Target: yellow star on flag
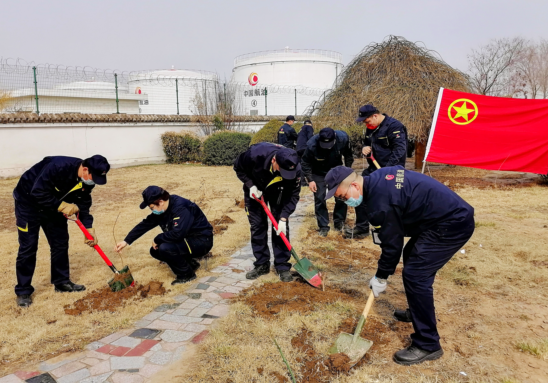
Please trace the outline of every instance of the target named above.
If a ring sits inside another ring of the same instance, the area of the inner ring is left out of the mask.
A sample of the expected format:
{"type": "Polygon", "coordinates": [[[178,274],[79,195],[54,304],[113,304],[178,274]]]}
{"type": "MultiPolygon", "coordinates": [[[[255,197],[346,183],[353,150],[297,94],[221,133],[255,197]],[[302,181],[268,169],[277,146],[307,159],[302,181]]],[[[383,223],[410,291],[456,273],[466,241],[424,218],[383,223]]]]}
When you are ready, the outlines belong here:
{"type": "Polygon", "coordinates": [[[470,113],[475,111],[475,109],[469,109],[468,110],[466,100],[460,107],[454,106],[453,109],[458,113],[452,118],[456,119],[460,117],[462,117],[467,121],[469,121],[469,117],[468,116],[470,113]]]}

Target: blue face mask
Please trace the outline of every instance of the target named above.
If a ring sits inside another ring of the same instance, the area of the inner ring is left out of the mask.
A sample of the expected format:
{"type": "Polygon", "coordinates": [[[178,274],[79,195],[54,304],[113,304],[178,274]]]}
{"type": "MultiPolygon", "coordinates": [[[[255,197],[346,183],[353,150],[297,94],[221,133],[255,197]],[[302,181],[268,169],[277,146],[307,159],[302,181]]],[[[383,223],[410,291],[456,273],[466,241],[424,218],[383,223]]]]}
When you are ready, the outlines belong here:
{"type": "Polygon", "coordinates": [[[351,207],[355,207],[354,208],[358,206],[362,203],[363,199],[363,195],[360,195],[357,199],[352,197],[345,201],[346,204],[351,207]]]}
{"type": "Polygon", "coordinates": [[[90,180],[86,180],[83,178],[81,178],[81,181],[85,184],[91,186],[96,184],[94,182],[91,178],[90,180]]]}
{"type": "Polygon", "coordinates": [[[157,211],[159,210],[152,210],[152,214],[159,215],[163,214],[165,211],[166,210],[157,211]]]}

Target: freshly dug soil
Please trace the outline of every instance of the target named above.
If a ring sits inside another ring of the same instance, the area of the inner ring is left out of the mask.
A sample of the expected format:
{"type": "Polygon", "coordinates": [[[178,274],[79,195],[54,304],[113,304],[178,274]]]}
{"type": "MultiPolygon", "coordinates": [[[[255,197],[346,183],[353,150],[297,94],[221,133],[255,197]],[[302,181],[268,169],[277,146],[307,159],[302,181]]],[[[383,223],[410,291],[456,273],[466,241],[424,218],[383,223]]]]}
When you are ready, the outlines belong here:
{"type": "Polygon", "coordinates": [[[282,281],[274,283],[267,283],[258,287],[254,287],[244,290],[244,293],[238,298],[254,309],[256,315],[266,318],[273,318],[283,310],[290,312],[297,312],[304,314],[314,311],[316,305],[321,305],[335,302],[340,299],[348,299],[348,296],[336,289],[331,289],[324,292],[320,289],[316,289],[303,282],[296,281],[288,283],[282,281]],[[245,294],[249,292],[254,292],[251,295],[245,294]]]}
{"type": "Polygon", "coordinates": [[[235,205],[239,207],[240,208],[245,208],[245,200],[243,199],[241,200],[235,199],[235,205]]]}
{"type": "Polygon", "coordinates": [[[220,219],[212,221],[209,221],[209,222],[213,228],[213,234],[215,235],[220,234],[224,231],[228,229],[228,224],[231,224],[235,222],[233,219],[226,215],[223,215],[220,219]]]}
{"type": "Polygon", "coordinates": [[[76,301],[71,305],[64,305],[65,313],[69,315],[79,315],[85,312],[100,311],[105,311],[114,312],[119,308],[123,306],[129,301],[143,300],[149,296],[160,295],[165,294],[166,290],[163,286],[163,282],[152,281],[145,285],[137,284],[133,287],[129,287],[117,292],[112,292],[109,286],[102,289],[92,291],[80,299],[76,301]]]}

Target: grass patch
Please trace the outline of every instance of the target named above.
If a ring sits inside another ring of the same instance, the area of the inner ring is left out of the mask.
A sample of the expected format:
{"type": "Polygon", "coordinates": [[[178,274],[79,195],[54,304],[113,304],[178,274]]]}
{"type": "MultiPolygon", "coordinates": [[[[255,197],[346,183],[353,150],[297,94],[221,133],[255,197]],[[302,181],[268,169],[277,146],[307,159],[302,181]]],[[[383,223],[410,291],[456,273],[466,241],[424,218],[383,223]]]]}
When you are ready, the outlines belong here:
{"type": "Polygon", "coordinates": [[[548,339],[543,339],[539,340],[523,341],[517,344],[517,347],[520,351],[528,353],[534,356],[543,360],[548,360],[548,339]]]}
{"type": "Polygon", "coordinates": [[[496,223],[494,222],[486,222],[476,221],[475,224],[475,228],[484,227],[496,227],[496,223]]]}

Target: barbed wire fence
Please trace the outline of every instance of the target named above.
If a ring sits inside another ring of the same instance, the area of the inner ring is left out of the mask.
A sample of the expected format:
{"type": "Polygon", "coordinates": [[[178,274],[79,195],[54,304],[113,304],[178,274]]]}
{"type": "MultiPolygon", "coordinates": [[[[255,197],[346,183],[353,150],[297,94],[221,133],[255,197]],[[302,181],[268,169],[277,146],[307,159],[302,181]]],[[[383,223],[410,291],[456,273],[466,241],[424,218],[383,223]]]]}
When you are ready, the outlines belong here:
{"type": "Polygon", "coordinates": [[[226,80],[222,81],[216,73],[203,71],[174,69],[145,71],[104,70],[88,67],[68,67],[60,65],[40,64],[18,60],[0,58],[0,113],[43,113],[127,114],[199,115],[210,121],[209,116],[219,115],[219,119],[226,125],[231,126],[231,116],[256,115],[301,115],[313,111],[320,98],[325,96],[326,89],[310,88],[299,86],[264,84],[253,85],[226,80]]]}

